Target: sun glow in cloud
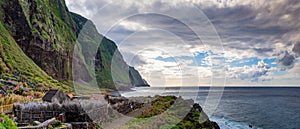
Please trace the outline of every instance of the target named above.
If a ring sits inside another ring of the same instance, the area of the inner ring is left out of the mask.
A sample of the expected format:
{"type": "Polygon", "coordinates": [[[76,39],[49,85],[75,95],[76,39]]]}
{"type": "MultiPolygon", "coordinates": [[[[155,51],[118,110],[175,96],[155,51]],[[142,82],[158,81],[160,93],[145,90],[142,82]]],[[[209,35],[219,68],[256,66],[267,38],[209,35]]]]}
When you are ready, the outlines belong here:
{"type": "MultiPolygon", "coordinates": [[[[299,15],[300,1],[292,0],[199,0],[143,0],[135,1],[91,0],[74,1],[65,0],[70,10],[85,16],[91,19],[96,24],[98,31],[116,42],[125,60],[128,64],[136,67],[145,79],[155,86],[194,85],[210,85],[212,76],[218,77],[218,74],[225,74],[227,81],[225,85],[232,85],[237,86],[248,85],[265,85],[278,86],[287,85],[291,86],[300,84],[300,78],[299,74],[300,66],[299,62],[300,48],[300,19],[299,15]],[[204,33],[206,40],[194,34],[188,27],[205,32],[207,26],[198,26],[197,22],[202,22],[201,19],[197,19],[196,13],[189,12],[195,7],[201,9],[215,27],[223,43],[223,49],[218,52],[210,49],[215,47],[210,39],[211,33],[204,33]],[[190,23],[194,23],[187,27],[179,21],[161,16],[157,15],[146,14],[143,12],[150,12],[154,10],[158,10],[163,12],[181,15],[188,15],[190,23]],[[124,20],[123,17],[132,13],[141,14],[124,20]],[[225,65],[224,69],[218,70],[212,70],[218,65],[225,65]],[[110,29],[110,33],[106,35],[106,29],[110,29]],[[221,56],[225,58],[214,58],[214,56],[221,56]],[[180,10],[185,13],[177,12],[173,10],[180,10]],[[112,8],[104,8],[109,5],[112,8]],[[111,20],[113,19],[119,19],[119,21],[111,20]],[[115,25],[112,29],[110,25],[115,25]]],[[[218,82],[222,85],[223,81],[218,82]]]]}

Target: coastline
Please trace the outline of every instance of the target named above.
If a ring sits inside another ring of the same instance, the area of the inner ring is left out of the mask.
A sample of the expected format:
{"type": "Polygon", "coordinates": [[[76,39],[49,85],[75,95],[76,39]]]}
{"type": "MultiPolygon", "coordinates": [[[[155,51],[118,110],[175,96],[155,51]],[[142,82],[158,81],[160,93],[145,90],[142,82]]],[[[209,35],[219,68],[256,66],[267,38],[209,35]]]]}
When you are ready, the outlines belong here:
{"type": "MultiPolygon", "coordinates": [[[[299,108],[300,104],[298,103],[300,95],[299,96],[300,87],[232,87],[225,87],[224,90],[215,90],[211,89],[213,93],[222,92],[222,97],[218,105],[218,107],[214,112],[214,114],[209,116],[209,118],[218,123],[221,128],[244,129],[250,129],[273,128],[295,128],[299,127],[299,114],[295,114],[291,115],[290,112],[300,112],[299,108]],[[273,106],[275,105],[282,105],[280,106],[273,106]],[[285,121],[281,121],[283,118],[285,121]],[[272,110],[268,109],[272,108],[272,110]],[[264,118],[268,117],[268,119],[264,118]]],[[[210,91],[209,87],[182,87],[169,88],[161,87],[153,87],[149,88],[144,88],[138,89],[133,92],[126,92],[122,94],[127,97],[136,96],[154,96],[155,94],[162,95],[173,95],[177,96],[182,95],[187,95],[182,97],[186,99],[193,98],[197,104],[198,103],[205,108],[205,103],[208,95],[210,91]]]]}
{"type": "MultiPolygon", "coordinates": [[[[161,96],[157,95],[153,97],[148,96],[148,97],[143,96],[129,97],[121,97],[109,96],[105,97],[109,104],[116,110],[124,115],[132,117],[130,118],[132,119],[125,121],[129,123],[123,123],[120,125],[114,125],[108,124],[107,128],[137,128],[136,125],[144,125],[144,127],[151,128],[171,127],[178,128],[199,128],[199,129],[203,128],[218,129],[220,128],[216,122],[210,121],[208,117],[199,104],[195,103],[190,99],[184,99],[180,97],[172,96],[161,96]]],[[[122,117],[114,121],[118,123],[120,121],[124,121],[122,117]]],[[[114,124],[114,122],[111,123],[114,124]]]]}

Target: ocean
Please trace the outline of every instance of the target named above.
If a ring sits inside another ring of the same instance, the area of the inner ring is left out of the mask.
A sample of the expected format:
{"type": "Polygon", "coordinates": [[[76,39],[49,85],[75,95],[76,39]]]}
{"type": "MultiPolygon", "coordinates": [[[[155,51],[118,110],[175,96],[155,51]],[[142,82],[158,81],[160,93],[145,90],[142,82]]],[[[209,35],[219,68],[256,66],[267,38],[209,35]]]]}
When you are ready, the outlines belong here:
{"type": "Polygon", "coordinates": [[[166,95],[170,95],[181,96],[187,99],[194,99],[195,102],[200,104],[204,109],[205,112],[209,112],[209,116],[210,120],[217,122],[222,129],[300,129],[300,88],[284,87],[232,87],[220,88],[198,87],[167,87],[169,88],[161,87],[153,87],[149,88],[143,87],[145,88],[135,88],[134,91],[126,92],[119,92],[124,96],[128,97],[133,96],[143,96],[166,95]],[[214,111],[205,111],[210,108],[205,109],[205,105],[206,107],[215,106],[214,111]],[[209,101],[208,96],[212,98],[216,98],[218,101],[209,101]]]}

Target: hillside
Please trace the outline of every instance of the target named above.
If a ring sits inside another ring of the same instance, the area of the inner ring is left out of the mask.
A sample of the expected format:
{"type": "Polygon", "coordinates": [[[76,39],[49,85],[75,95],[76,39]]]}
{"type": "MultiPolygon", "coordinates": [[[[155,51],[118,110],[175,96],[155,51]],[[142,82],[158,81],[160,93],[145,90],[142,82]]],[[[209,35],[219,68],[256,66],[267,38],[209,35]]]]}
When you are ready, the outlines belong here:
{"type": "Polygon", "coordinates": [[[24,83],[34,83],[38,85],[44,85],[49,88],[54,87],[58,87],[63,88],[61,84],[57,81],[53,79],[49,76],[41,69],[28,57],[25,54],[15,41],[10,35],[9,33],[4,26],[0,22],[0,42],[1,40],[0,47],[0,65],[1,79],[7,80],[24,81],[24,83]]]}
{"type": "Polygon", "coordinates": [[[59,81],[71,79],[71,67],[72,49],[75,43],[76,38],[74,33],[75,27],[74,23],[70,17],[67,9],[64,2],[59,0],[47,1],[49,0],[2,0],[1,4],[2,10],[1,16],[1,20],[16,42],[27,56],[31,59],[50,76],[59,81]]]}
{"type": "Polygon", "coordinates": [[[95,80],[100,88],[116,89],[114,82],[121,86],[130,87],[131,83],[128,72],[129,67],[125,62],[116,45],[113,41],[99,34],[94,24],[89,20],[77,14],[69,12],[63,0],[0,0],[0,12],[1,42],[0,46],[1,54],[1,80],[7,81],[12,80],[16,83],[24,83],[25,86],[30,85],[30,89],[39,86],[46,88],[51,88],[58,87],[66,91],[72,91],[72,80],[78,80],[83,81],[87,83],[91,83],[95,80]],[[96,79],[92,79],[95,72],[96,79]]]}

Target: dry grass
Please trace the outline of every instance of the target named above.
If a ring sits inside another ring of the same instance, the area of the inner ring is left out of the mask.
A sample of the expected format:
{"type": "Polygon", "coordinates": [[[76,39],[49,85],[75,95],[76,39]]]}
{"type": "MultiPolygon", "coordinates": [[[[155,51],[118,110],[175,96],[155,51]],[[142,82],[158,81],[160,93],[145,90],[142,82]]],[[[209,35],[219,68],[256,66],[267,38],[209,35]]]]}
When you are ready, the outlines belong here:
{"type": "Polygon", "coordinates": [[[46,94],[43,92],[30,91],[28,92],[24,92],[23,91],[22,96],[34,96],[36,98],[41,98],[46,94]]]}
{"type": "Polygon", "coordinates": [[[0,106],[8,105],[18,102],[27,102],[32,101],[34,100],[23,96],[11,94],[11,95],[4,96],[0,95],[0,106]]]}

